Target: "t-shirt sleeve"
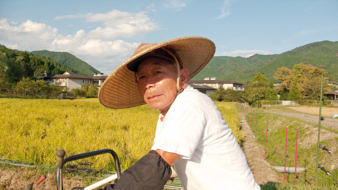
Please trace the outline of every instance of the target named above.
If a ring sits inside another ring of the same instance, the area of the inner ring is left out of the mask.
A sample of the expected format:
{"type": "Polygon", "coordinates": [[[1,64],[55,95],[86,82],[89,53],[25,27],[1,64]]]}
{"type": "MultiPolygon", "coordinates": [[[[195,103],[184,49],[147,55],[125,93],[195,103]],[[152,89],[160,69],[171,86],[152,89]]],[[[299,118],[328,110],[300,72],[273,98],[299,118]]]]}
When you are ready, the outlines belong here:
{"type": "Polygon", "coordinates": [[[190,159],[196,149],[201,142],[202,135],[205,129],[206,122],[203,111],[200,107],[195,105],[197,103],[192,100],[181,100],[177,100],[177,101],[170,109],[166,116],[163,127],[153,147],[154,148],[163,150],[169,152],[175,153],[181,155],[183,159],[190,159]]]}

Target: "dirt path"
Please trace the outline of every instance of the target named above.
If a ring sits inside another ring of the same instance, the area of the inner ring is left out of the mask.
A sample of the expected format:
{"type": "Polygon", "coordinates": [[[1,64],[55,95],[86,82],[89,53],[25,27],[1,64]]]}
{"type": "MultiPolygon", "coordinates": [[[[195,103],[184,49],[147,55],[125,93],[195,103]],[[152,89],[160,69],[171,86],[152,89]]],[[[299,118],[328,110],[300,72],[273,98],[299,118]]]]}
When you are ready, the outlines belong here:
{"type": "Polygon", "coordinates": [[[263,147],[257,142],[255,137],[253,133],[250,128],[250,127],[245,119],[245,115],[242,111],[242,113],[239,113],[241,124],[242,130],[244,134],[244,139],[243,146],[244,152],[246,156],[251,169],[253,173],[255,179],[257,183],[261,185],[270,182],[278,183],[279,181],[280,183],[279,178],[277,172],[272,168],[268,162],[264,160],[264,147],[263,147]]]}
{"type": "MultiPolygon", "coordinates": [[[[297,118],[303,121],[308,122],[314,125],[317,125],[318,127],[318,123],[319,117],[315,115],[305,114],[307,113],[302,113],[291,111],[290,112],[278,110],[270,110],[265,112],[271,113],[283,115],[288,117],[297,118]]],[[[338,128],[338,119],[327,118],[323,118],[325,119],[321,121],[321,125],[324,126],[329,127],[332,129],[337,130],[338,128]]]]}
{"type": "MultiPolygon", "coordinates": [[[[0,167],[0,190],[18,190],[23,189],[25,190],[26,186],[31,183],[35,183],[43,174],[39,173],[38,170],[34,169],[20,168],[22,167],[14,168],[8,168],[0,167]]],[[[55,173],[48,173],[44,175],[46,177],[44,181],[38,185],[33,186],[34,190],[56,190],[55,173]]],[[[80,179],[76,177],[71,178],[73,179],[64,178],[63,182],[64,185],[64,189],[70,189],[73,187],[81,187],[82,185],[81,179],[80,179]]]]}

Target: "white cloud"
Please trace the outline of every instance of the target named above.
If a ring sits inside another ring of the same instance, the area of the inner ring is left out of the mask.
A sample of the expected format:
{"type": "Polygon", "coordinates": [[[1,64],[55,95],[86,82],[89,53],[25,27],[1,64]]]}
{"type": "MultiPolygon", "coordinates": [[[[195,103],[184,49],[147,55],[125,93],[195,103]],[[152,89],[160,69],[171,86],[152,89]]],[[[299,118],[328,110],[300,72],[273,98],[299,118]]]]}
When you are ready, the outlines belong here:
{"type": "Polygon", "coordinates": [[[174,9],[178,11],[187,6],[187,4],[183,1],[185,0],[167,0],[164,5],[165,7],[174,9]]]}
{"type": "Polygon", "coordinates": [[[20,24],[10,23],[5,19],[0,19],[0,43],[9,44],[13,47],[31,50],[32,49],[36,49],[38,48],[43,49],[47,48],[52,40],[57,36],[58,30],[54,28],[43,23],[39,23],[28,20],[20,24]]]}
{"type": "Polygon", "coordinates": [[[238,56],[245,57],[249,57],[256,54],[270,54],[270,52],[269,51],[261,50],[234,50],[232,51],[224,52],[219,55],[226,56],[230,56],[234,57],[238,56]]]}
{"type": "Polygon", "coordinates": [[[88,40],[80,46],[79,47],[78,49],[81,54],[84,55],[92,56],[99,55],[106,57],[107,56],[113,56],[124,55],[128,54],[131,50],[136,48],[138,44],[139,43],[129,43],[121,40],[111,41],[104,41],[97,39],[90,39],[92,40],[88,40]]]}
{"type": "Polygon", "coordinates": [[[70,19],[78,19],[85,18],[88,16],[85,14],[72,14],[70,15],[57,16],[53,19],[57,20],[70,19]]]}
{"type": "Polygon", "coordinates": [[[101,24],[101,26],[90,30],[80,29],[74,34],[62,34],[58,32],[58,29],[43,23],[40,23],[29,20],[19,23],[8,22],[7,19],[0,19],[0,43],[10,48],[29,51],[45,49],[53,51],[66,51],[71,53],[83,60],[102,72],[108,74],[131,55],[133,51],[139,44],[138,42],[129,42],[125,40],[121,40],[121,38],[129,38],[156,30],[156,24],[152,22],[150,18],[143,12],[135,13],[122,12],[114,9],[113,11],[106,13],[93,14],[91,13],[83,15],[68,15],[56,17],[57,20],[68,19],[84,19],[88,22],[92,22],[101,24]]]}
{"type": "Polygon", "coordinates": [[[231,0],[224,0],[222,5],[221,8],[221,12],[219,16],[218,15],[217,19],[221,19],[225,17],[230,15],[231,14],[230,9],[230,5],[231,1],[230,3],[231,0]]]}
{"type": "Polygon", "coordinates": [[[146,8],[147,12],[156,12],[156,7],[154,3],[149,4],[146,8]]]}
{"type": "Polygon", "coordinates": [[[134,13],[124,12],[117,10],[113,10],[106,13],[99,13],[95,14],[91,13],[80,15],[82,14],[69,15],[54,17],[58,20],[63,19],[86,19],[87,22],[101,23],[104,27],[98,27],[88,32],[88,36],[94,38],[107,39],[123,37],[133,37],[147,33],[156,30],[157,28],[156,24],[147,16],[145,12],[134,13]]]}

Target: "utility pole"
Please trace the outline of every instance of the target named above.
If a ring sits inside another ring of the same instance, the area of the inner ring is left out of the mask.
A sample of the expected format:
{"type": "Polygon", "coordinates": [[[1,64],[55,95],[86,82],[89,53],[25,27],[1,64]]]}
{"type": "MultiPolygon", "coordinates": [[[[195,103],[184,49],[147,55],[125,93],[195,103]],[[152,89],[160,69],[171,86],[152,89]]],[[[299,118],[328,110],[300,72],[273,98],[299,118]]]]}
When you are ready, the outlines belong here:
{"type": "Polygon", "coordinates": [[[318,169],[319,163],[318,165],[319,159],[319,150],[320,134],[320,128],[322,116],[321,117],[322,107],[322,102],[323,86],[323,74],[321,77],[321,83],[320,96],[319,113],[318,131],[317,145],[316,150],[316,158],[315,175],[315,183],[317,187],[318,173],[318,169]]]}

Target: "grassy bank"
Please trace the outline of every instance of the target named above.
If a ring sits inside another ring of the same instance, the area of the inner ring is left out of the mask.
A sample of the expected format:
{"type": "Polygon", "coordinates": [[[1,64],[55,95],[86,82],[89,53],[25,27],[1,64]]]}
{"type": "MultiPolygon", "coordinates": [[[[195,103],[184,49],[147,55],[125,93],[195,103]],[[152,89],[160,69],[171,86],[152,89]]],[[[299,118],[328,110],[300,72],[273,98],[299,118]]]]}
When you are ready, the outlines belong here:
{"type": "MultiPolygon", "coordinates": [[[[246,109],[246,118],[258,141],[265,148],[265,137],[267,125],[268,125],[267,146],[267,161],[273,166],[284,166],[285,158],[286,127],[287,129],[287,156],[286,163],[287,167],[295,167],[296,145],[296,141],[297,127],[298,129],[298,147],[297,168],[306,168],[305,172],[297,173],[297,188],[289,185],[294,184],[294,174],[286,174],[286,182],[287,186],[281,186],[277,189],[311,189],[315,183],[316,156],[317,130],[318,132],[317,125],[303,121],[299,118],[293,118],[276,114],[267,113],[268,109],[256,109],[254,108],[251,116],[251,108],[246,109]]],[[[338,171],[336,167],[338,157],[336,151],[333,151],[333,154],[329,154],[321,149],[319,155],[319,164],[325,167],[333,176],[329,176],[319,169],[317,171],[318,181],[317,183],[320,187],[320,189],[334,189],[338,186],[337,179],[338,171]]],[[[332,150],[336,149],[337,133],[333,131],[322,128],[321,131],[321,139],[320,143],[332,150]]],[[[283,182],[284,177],[281,172],[280,176],[283,182]]]]}
{"type": "MultiPolygon", "coordinates": [[[[31,164],[47,166],[56,166],[57,159],[55,154],[57,150],[62,149],[66,151],[67,155],[71,155],[106,148],[110,148],[116,151],[119,156],[121,164],[121,168],[124,170],[149,151],[151,147],[155,131],[158,112],[153,110],[146,106],[142,106],[134,108],[118,110],[109,109],[99,104],[98,99],[59,100],[0,98],[0,121],[1,125],[0,152],[0,158],[3,158],[31,164]]],[[[236,108],[233,103],[216,103],[225,119],[234,132],[238,140],[242,140],[239,121],[236,108]]],[[[110,171],[114,169],[114,163],[109,155],[90,158],[77,163],[80,165],[85,165],[95,169],[103,168],[110,171]]]]}

